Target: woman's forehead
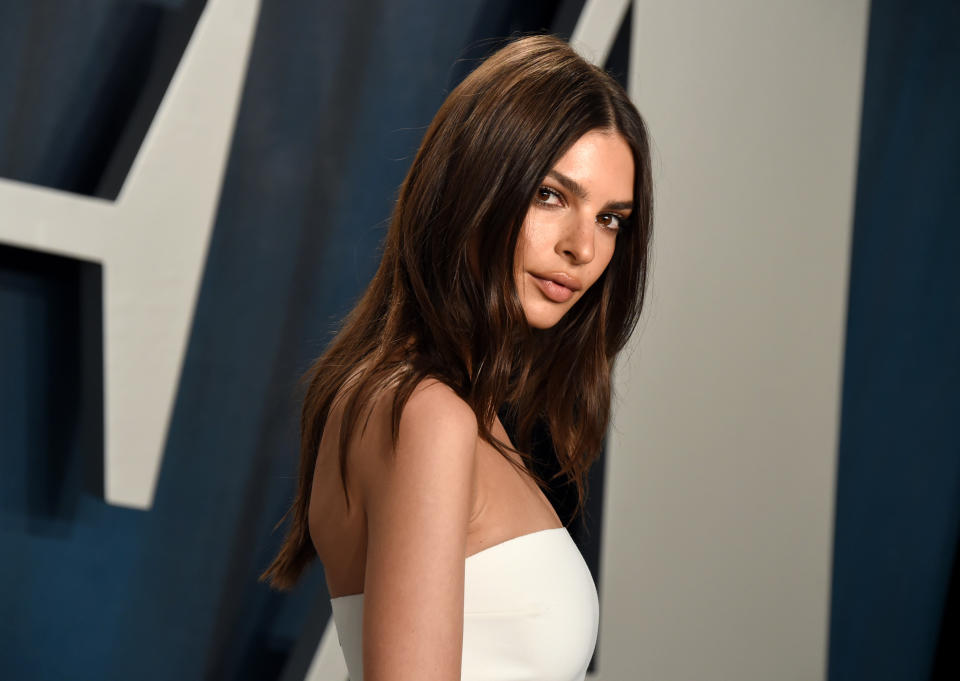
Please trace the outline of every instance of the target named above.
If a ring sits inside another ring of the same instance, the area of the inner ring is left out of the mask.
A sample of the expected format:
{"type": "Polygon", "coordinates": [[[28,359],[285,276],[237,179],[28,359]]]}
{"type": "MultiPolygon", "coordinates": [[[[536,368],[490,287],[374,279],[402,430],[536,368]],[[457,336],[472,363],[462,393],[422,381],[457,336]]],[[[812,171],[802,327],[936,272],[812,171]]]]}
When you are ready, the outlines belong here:
{"type": "Polygon", "coordinates": [[[633,151],[620,133],[596,130],[582,135],[556,162],[548,175],[552,176],[582,200],[591,199],[618,202],[631,202],[633,197],[634,175],[633,151]],[[596,192],[603,195],[593,196],[596,192]]]}

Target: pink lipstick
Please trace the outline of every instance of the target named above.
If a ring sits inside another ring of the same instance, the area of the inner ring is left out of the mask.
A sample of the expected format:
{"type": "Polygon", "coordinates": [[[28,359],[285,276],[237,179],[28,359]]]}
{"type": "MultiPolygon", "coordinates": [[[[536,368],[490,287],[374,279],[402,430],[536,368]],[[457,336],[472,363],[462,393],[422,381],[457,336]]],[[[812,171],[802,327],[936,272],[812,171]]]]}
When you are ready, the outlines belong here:
{"type": "Polygon", "coordinates": [[[574,293],[574,289],[559,283],[551,279],[544,278],[531,274],[531,276],[537,284],[540,289],[547,298],[557,303],[563,303],[568,301],[574,293]]]}

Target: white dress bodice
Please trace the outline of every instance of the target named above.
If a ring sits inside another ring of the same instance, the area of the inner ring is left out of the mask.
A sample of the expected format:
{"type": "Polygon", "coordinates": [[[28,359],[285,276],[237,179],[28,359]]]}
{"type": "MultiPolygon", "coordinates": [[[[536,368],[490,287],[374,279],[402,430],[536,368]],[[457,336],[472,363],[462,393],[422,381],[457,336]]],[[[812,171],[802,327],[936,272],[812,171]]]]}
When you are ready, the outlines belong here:
{"type": "MultiPolygon", "coordinates": [[[[583,681],[596,644],[599,621],[599,601],[593,578],[580,552],[566,528],[558,527],[522,535],[494,545],[466,558],[465,567],[464,620],[461,681],[583,681]]],[[[363,681],[362,654],[363,593],[330,599],[339,640],[351,681],[363,681]]]]}

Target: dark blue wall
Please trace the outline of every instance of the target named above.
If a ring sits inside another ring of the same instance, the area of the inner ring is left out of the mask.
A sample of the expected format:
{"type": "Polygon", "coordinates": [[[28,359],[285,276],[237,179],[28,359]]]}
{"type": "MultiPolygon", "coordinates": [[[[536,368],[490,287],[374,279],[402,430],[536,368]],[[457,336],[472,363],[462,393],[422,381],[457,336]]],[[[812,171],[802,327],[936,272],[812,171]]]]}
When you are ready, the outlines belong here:
{"type": "Polygon", "coordinates": [[[941,632],[947,592],[955,564],[960,518],[960,167],[960,3],[876,0],[870,18],[855,211],[839,461],[829,672],[830,680],[913,681],[931,678],[941,638],[939,679],[960,679],[956,655],[960,632],[941,632]]]}

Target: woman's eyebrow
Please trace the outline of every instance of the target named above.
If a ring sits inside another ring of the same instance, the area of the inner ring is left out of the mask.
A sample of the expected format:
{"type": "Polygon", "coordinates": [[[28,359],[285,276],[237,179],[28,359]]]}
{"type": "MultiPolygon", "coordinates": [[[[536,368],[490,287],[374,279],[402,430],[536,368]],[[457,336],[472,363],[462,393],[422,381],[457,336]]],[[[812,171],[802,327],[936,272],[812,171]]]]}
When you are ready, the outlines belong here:
{"type": "Polygon", "coordinates": [[[603,210],[633,211],[633,201],[614,201],[612,202],[608,202],[603,208],[603,210]]]}
{"type": "MultiPolygon", "coordinates": [[[[576,195],[581,200],[587,200],[588,196],[588,192],[580,183],[573,179],[552,168],[547,174],[548,177],[552,177],[569,191],[576,195]]],[[[633,210],[633,201],[611,201],[604,205],[603,210],[633,210]]]]}
{"type": "Polygon", "coordinates": [[[548,172],[548,177],[552,177],[556,180],[568,190],[576,195],[579,199],[584,200],[588,199],[588,194],[584,187],[576,181],[554,169],[548,172]]]}

